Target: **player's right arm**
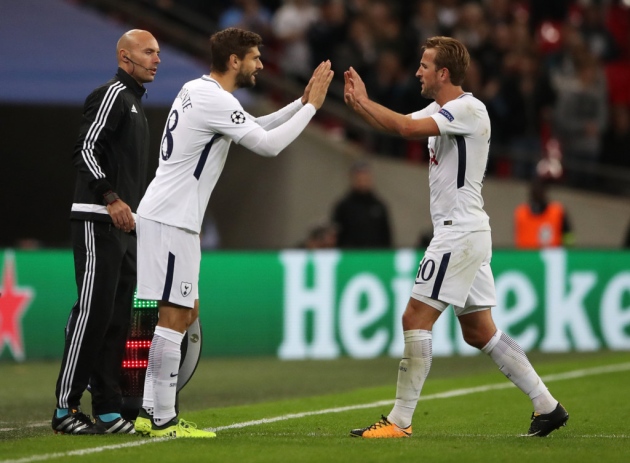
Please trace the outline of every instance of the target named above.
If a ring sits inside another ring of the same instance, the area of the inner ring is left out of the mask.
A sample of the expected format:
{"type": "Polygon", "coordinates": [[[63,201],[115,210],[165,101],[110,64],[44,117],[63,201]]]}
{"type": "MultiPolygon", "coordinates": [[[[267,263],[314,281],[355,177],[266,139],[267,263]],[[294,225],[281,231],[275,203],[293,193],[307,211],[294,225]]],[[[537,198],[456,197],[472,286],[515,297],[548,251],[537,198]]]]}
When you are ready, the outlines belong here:
{"type": "Polygon", "coordinates": [[[346,71],[344,74],[344,102],[360,116],[365,121],[371,126],[380,131],[387,131],[386,128],[375,119],[358,104],[356,100],[352,81],[350,76],[350,72],[346,71]]]}
{"type": "Polygon", "coordinates": [[[422,138],[440,135],[440,131],[435,121],[430,117],[423,117],[419,119],[412,118],[411,115],[404,115],[393,111],[369,99],[365,85],[358,73],[351,67],[344,75],[345,82],[344,91],[344,99],[347,105],[349,106],[367,122],[373,127],[379,130],[399,135],[405,138],[422,138]]]}

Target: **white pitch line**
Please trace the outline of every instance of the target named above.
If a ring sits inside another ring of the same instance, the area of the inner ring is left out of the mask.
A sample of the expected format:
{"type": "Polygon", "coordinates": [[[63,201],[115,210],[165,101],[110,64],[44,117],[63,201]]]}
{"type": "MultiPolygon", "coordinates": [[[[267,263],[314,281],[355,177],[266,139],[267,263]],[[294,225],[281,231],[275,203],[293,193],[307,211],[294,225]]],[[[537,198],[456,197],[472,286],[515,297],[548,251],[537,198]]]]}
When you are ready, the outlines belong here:
{"type": "MultiPolygon", "coordinates": [[[[312,416],[378,407],[393,404],[394,400],[384,400],[371,403],[332,408],[307,412],[289,414],[275,417],[249,421],[213,428],[207,428],[207,430],[218,431],[241,428],[312,416]]],[[[173,438],[151,438],[119,444],[109,445],[63,452],[35,455],[18,459],[8,460],[0,460],[0,463],[28,463],[72,456],[78,456],[108,451],[134,447],[171,440],[173,438]]],[[[619,364],[576,370],[542,377],[543,381],[548,382],[558,381],[630,370],[630,363],[619,364]]],[[[498,384],[491,384],[469,388],[456,389],[451,391],[421,396],[420,400],[428,400],[441,399],[515,387],[510,381],[498,384]]],[[[611,438],[629,438],[630,436],[622,435],[609,435],[579,436],[580,437],[611,438]]]]}
{"type": "MultiPolygon", "coordinates": [[[[377,402],[340,407],[314,411],[290,414],[271,418],[266,418],[259,420],[255,420],[214,428],[208,428],[208,430],[217,431],[240,428],[311,416],[343,412],[362,409],[379,407],[393,404],[395,400],[384,400],[377,402]]],[[[630,370],[630,363],[620,364],[572,371],[564,373],[549,375],[542,377],[544,382],[550,382],[577,378],[587,376],[630,370]]],[[[422,396],[420,397],[420,401],[449,398],[461,396],[481,392],[504,389],[515,387],[513,383],[509,382],[486,385],[469,388],[465,388],[422,396]]]]}
{"type": "MultiPolygon", "coordinates": [[[[44,422],[39,422],[31,423],[21,426],[24,428],[32,428],[49,426],[50,425],[50,421],[46,421],[44,422]]],[[[0,432],[6,432],[13,431],[21,429],[22,428],[0,428],[0,432]]]]}

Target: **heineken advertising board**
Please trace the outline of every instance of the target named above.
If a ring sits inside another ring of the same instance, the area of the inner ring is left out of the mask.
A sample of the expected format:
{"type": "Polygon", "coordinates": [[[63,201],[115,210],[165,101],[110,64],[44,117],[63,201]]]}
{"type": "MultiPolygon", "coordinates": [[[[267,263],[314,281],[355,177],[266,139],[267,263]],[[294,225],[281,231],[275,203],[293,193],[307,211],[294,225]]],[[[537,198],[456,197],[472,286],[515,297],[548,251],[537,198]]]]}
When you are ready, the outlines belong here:
{"type": "MultiPolygon", "coordinates": [[[[364,358],[386,355],[398,357],[402,354],[403,340],[400,320],[414,281],[422,251],[403,249],[394,251],[360,252],[287,250],[278,252],[220,252],[203,254],[200,281],[200,316],[203,329],[203,356],[270,355],[286,359],[334,358],[340,356],[364,358]]],[[[497,292],[497,304],[492,313],[498,326],[509,334],[527,351],[534,349],[551,352],[590,351],[601,349],[630,350],[630,253],[618,251],[586,251],[557,249],[544,251],[495,251],[492,262],[497,292]]],[[[2,250],[0,259],[0,360],[57,359],[62,355],[65,324],[71,307],[77,297],[71,251],[22,251],[2,250]]],[[[440,318],[433,330],[433,350],[435,355],[472,355],[477,351],[464,343],[455,318],[449,308],[440,318]]]]}

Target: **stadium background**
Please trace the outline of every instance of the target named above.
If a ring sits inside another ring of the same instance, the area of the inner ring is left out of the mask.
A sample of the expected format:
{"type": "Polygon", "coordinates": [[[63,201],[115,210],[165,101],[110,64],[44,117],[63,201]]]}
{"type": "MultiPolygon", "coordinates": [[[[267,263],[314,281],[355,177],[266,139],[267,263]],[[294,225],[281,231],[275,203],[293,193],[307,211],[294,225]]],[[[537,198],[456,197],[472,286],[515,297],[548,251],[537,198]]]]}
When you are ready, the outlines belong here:
{"type": "MultiPolygon", "coordinates": [[[[182,83],[208,71],[202,54],[205,40],[230,2],[213,2],[215,15],[185,26],[194,2],[153,2],[6,0],[0,15],[0,154],[1,267],[0,330],[0,361],[59,357],[65,318],[74,298],[67,218],[75,175],[68,159],[76,138],[83,97],[114,70],[113,44],[126,29],[143,26],[153,31],[161,43],[163,60],[146,102],[152,133],[152,151],[156,153],[163,123],[172,100],[182,83]],[[11,289],[17,299],[6,298],[11,289]]],[[[201,314],[209,341],[204,344],[204,355],[264,354],[281,356],[290,304],[301,300],[287,296],[289,272],[281,266],[286,250],[297,247],[311,226],[327,218],[334,200],[345,192],[347,167],[357,158],[368,156],[374,165],[379,192],[391,208],[396,250],[370,253],[295,253],[306,262],[306,285],[314,284],[315,263],[336,256],[345,273],[330,270],[321,277],[331,279],[335,293],[328,302],[328,353],[317,354],[317,324],[322,316],[313,306],[304,310],[303,358],[355,355],[365,349],[375,355],[398,355],[395,342],[398,284],[408,290],[415,263],[396,271],[397,261],[411,262],[420,255],[414,250],[419,234],[430,227],[426,167],[419,145],[404,146],[404,157],[377,148],[385,145],[346,112],[334,90],[314,125],[276,160],[262,160],[235,146],[209,208],[221,235],[221,249],[204,254],[202,296],[209,308],[201,314]],[[230,343],[230,328],[248,323],[261,340],[246,347],[230,343]],[[355,328],[343,329],[343,317],[354,317],[355,328]],[[254,324],[243,319],[242,306],[249,307],[254,324]],[[252,302],[262,296],[263,304],[252,302]]],[[[577,249],[554,254],[512,252],[512,209],[527,196],[527,180],[513,173],[511,152],[497,152],[483,192],[492,221],[497,277],[507,279],[520,275],[506,291],[502,312],[515,335],[530,349],[565,350],[629,349],[628,293],[625,268],[630,255],[621,250],[630,217],[628,169],[622,165],[594,167],[589,188],[576,188],[560,178],[550,194],[564,203],[573,219],[577,249]],[[561,345],[545,346],[545,332],[559,309],[561,345]]],[[[302,84],[283,73],[277,60],[279,44],[271,41],[265,75],[256,91],[238,93],[246,108],[256,115],[298,96],[302,84]]],[[[444,354],[465,354],[451,327],[444,329],[444,354]]],[[[605,66],[606,71],[623,80],[626,73],[623,56],[605,66]]],[[[621,2],[604,2],[603,11],[613,11],[622,21],[629,14],[621,2]]],[[[566,15],[577,15],[586,2],[553,2],[565,7],[566,15]]],[[[471,2],[485,6],[502,3],[533,8],[538,2],[471,2]]],[[[543,147],[533,165],[551,154],[543,147]]],[[[274,11],[281,2],[261,2],[274,11]]],[[[462,9],[466,2],[444,2],[462,9]]],[[[403,13],[408,2],[399,2],[403,13]]]]}
{"type": "MultiPolygon", "coordinates": [[[[200,318],[203,331],[203,355],[216,357],[245,356],[273,356],[286,360],[352,358],[400,357],[403,349],[402,332],[399,328],[401,312],[405,306],[422,252],[414,249],[372,252],[310,251],[293,249],[280,251],[203,253],[200,286],[200,318]]],[[[532,252],[504,251],[495,252],[493,261],[497,290],[497,306],[493,311],[496,322],[525,349],[549,352],[592,352],[600,350],[630,350],[630,273],[627,269],[628,253],[605,251],[576,251],[554,250],[532,252]]],[[[2,344],[1,360],[49,360],[59,358],[63,351],[63,333],[68,311],[76,296],[72,278],[72,253],[66,250],[45,251],[6,251],[0,254],[2,266],[2,287],[0,337],[2,344]]],[[[436,324],[433,335],[433,351],[436,356],[480,354],[464,342],[451,312],[447,311],[436,324]]]]}

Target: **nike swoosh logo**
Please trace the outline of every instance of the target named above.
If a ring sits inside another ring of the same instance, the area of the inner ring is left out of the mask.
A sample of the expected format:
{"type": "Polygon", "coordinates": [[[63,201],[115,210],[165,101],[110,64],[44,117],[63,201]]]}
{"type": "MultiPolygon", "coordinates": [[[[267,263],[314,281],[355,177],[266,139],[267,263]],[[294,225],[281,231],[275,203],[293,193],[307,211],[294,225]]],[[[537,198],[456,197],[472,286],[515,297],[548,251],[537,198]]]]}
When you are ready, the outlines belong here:
{"type": "Polygon", "coordinates": [[[170,377],[174,377],[178,376],[178,373],[172,374],[174,373],[170,373],[170,377]]]}

